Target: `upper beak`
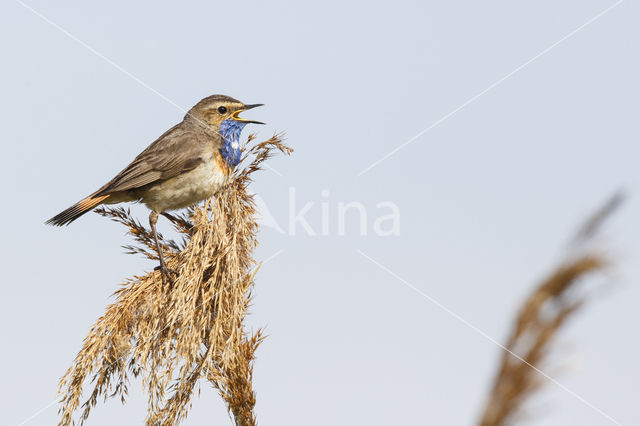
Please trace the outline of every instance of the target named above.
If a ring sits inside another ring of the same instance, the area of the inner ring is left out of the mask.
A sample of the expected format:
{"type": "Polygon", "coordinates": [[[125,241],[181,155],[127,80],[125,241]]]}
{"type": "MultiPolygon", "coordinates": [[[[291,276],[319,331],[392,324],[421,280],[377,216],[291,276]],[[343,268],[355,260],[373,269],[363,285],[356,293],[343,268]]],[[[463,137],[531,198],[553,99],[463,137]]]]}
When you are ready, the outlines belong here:
{"type": "Polygon", "coordinates": [[[245,105],[243,109],[237,111],[232,114],[232,118],[237,121],[245,123],[264,124],[266,124],[262,122],[253,120],[248,120],[238,116],[243,111],[262,106],[265,104],[251,104],[249,105],[245,105]]]}

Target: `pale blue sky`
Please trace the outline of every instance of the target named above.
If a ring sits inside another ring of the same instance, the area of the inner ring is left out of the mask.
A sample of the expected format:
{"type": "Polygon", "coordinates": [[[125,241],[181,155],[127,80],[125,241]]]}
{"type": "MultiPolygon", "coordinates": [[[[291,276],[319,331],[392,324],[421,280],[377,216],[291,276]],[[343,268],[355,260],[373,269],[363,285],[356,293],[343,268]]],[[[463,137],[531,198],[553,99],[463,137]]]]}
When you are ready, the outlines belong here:
{"type": "MultiPolygon", "coordinates": [[[[321,203],[329,203],[329,235],[311,237],[301,230],[293,236],[267,227],[261,233],[258,260],[283,251],[259,271],[250,325],[267,327],[268,338],[260,348],[255,370],[260,425],[393,424],[471,425],[479,414],[501,353],[498,347],[359,254],[358,249],[498,341],[504,341],[519,303],[562,255],[569,236],[581,219],[620,186],[626,189],[631,199],[609,224],[602,245],[617,262],[609,277],[613,286],[578,315],[561,335],[547,372],[580,396],[624,425],[639,424],[640,346],[637,341],[640,265],[638,105],[640,65],[638,58],[640,5],[624,1],[363,175],[357,174],[613,5],[615,1],[583,1],[315,2],[101,2],[24,0],[27,4],[184,109],[208,95],[222,92],[248,103],[266,103],[250,115],[269,124],[253,128],[261,138],[283,130],[296,153],[269,162],[281,175],[265,170],[252,186],[283,230],[288,228],[290,189],[295,188],[297,204],[314,202],[307,217],[312,226],[321,229],[321,203]],[[393,237],[361,236],[353,216],[343,237],[337,233],[337,204],[360,201],[374,221],[377,202],[392,201],[400,210],[400,235],[393,237]]],[[[122,253],[127,241],[123,228],[91,213],[64,230],[44,227],[44,220],[101,186],[148,144],[183,117],[184,113],[13,0],[0,3],[1,101],[4,165],[0,170],[4,195],[3,295],[0,308],[4,349],[0,357],[2,424],[19,424],[53,400],[58,380],[72,360],[92,323],[103,311],[119,281],[154,264],[122,253]]],[[[606,425],[614,423],[552,383],[528,409],[530,425],[606,425]]],[[[89,425],[140,424],[145,414],[145,398],[134,384],[129,405],[101,404],[90,417],[89,425]]],[[[229,424],[222,402],[205,384],[186,425],[229,424]]],[[[56,422],[56,407],[49,407],[27,424],[46,425],[56,422]]],[[[144,207],[133,209],[144,220],[144,207]]]]}

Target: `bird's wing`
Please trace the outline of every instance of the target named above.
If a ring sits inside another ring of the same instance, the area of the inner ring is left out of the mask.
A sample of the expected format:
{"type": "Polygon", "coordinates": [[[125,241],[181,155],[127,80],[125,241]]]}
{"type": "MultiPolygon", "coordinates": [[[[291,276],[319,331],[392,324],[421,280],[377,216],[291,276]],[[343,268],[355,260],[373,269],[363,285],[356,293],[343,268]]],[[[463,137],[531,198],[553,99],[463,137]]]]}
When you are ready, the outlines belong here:
{"type": "Polygon", "coordinates": [[[201,135],[192,129],[185,128],[184,123],[180,123],[167,131],[135,158],[133,162],[125,168],[109,182],[97,191],[94,195],[104,195],[139,188],[154,182],[171,178],[196,167],[204,161],[203,155],[208,151],[201,135]]]}

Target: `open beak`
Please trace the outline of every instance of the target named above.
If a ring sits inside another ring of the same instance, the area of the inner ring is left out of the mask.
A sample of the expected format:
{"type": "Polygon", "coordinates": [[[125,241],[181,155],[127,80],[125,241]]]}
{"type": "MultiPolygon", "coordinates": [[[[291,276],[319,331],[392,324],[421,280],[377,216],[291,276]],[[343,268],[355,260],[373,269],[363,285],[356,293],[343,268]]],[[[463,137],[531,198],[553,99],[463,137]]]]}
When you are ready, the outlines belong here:
{"type": "Polygon", "coordinates": [[[239,117],[239,114],[244,111],[264,105],[265,104],[251,104],[249,105],[245,105],[243,109],[237,111],[232,114],[232,118],[237,121],[245,123],[264,124],[266,124],[265,123],[258,121],[245,119],[241,117],[239,117]]]}

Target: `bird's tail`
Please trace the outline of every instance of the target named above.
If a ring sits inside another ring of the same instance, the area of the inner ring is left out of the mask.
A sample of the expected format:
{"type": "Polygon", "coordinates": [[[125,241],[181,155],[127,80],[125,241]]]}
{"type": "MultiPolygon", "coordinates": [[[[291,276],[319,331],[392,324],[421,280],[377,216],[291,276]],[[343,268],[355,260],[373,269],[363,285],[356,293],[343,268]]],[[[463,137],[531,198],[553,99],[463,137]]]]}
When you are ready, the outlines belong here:
{"type": "Polygon", "coordinates": [[[47,225],[58,226],[68,225],[69,224],[81,216],[105,201],[110,195],[105,195],[99,196],[91,195],[73,205],[45,222],[47,225]]]}

